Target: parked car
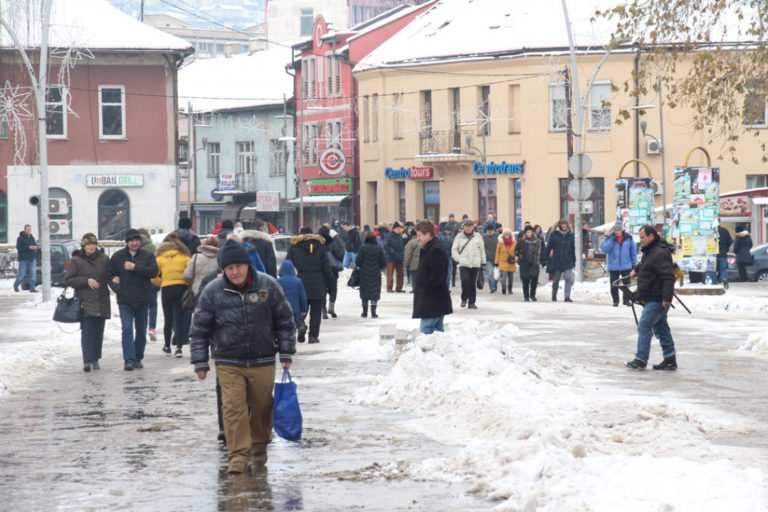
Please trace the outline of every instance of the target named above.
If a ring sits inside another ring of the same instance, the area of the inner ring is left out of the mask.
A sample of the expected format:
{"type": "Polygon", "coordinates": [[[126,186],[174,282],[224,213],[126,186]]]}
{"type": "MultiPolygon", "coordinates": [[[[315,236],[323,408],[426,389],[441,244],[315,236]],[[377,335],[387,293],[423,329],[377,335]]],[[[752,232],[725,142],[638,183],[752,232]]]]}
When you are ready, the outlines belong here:
{"type": "MultiPolygon", "coordinates": [[[[50,241],[51,267],[51,282],[52,286],[64,286],[65,276],[71,261],[72,253],[76,250],[80,248],[80,242],[73,240],[59,241],[61,240],[50,241]]],[[[42,252],[40,248],[36,251],[37,259],[37,284],[42,286],[42,252]]],[[[29,276],[25,275],[21,285],[22,289],[29,290],[29,276]]]]}
{"type": "MultiPolygon", "coordinates": [[[[768,244],[764,244],[759,246],[753,247],[750,251],[754,258],[755,264],[746,267],[747,276],[749,281],[753,281],[768,282],[768,244]]],[[[739,278],[738,269],[736,265],[736,258],[734,253],[728,253],[728,277],[729,281],[738,282],[739,278]]]]}
{"type": "Polygon", "coordinates": [[[290,241],[295,235],[288,233],[278,233],[271,235],[274,243],[275,249],[276,263],[278,271],[282,263],[285,259],[287,254],[288,249],[290,246],[290,241]]]}

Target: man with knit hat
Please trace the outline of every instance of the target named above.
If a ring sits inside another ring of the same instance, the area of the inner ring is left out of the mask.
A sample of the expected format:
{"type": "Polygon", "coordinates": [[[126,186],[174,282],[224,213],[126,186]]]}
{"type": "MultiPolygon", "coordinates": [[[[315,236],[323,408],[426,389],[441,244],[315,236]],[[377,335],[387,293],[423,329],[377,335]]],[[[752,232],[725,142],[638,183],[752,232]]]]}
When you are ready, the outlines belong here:
{"type": "Polygon", "coordinates": [[[271,441],[273,410],[272,394],[275,377],[275,357],[278,353],[283,369],[290,368],[295,350],[295,329],[293,315],[290,305],[277,281],[266,273],[258,272],[251,266],[249,253],[236,240],[228,240],[219,251],[219,261],[224,274],[207,285],[200,294],[194,316],[190,334],[191,346],[191,360],[199,379],[205,379],[209,370],[209,352],[213,356],[222,394],[222,409],[225,435],[229,452],[229,474],[243,473],[253,455],[253,466],[263,466],[267,460],[267,445],[271,441]]]}
{"type": "Polygon", "coordinates": [[[122,326],[122,344],[125,372],[143,368],[143,360],[146,338],[149,305],[155,294],[151,281],[158,273],[159,269],[154,254],[141,247],[141,234],[135,229],[128,229],[125,235],[126,247],[112,255],[107,272],[107,281],[111,289],[116,293],[122,326]]]}

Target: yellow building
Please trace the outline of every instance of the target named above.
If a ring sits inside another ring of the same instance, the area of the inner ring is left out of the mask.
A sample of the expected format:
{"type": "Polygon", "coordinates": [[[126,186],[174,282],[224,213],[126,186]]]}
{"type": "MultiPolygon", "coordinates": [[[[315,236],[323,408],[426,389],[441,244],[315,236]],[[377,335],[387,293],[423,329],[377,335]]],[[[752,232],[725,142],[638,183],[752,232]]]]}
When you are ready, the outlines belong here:
{"type": "MultiPolygon", "coordinates": [[[[464,21],[458,12],[440,12],[441,4],[456,7],[462,0],[438,4],[360,62],[354,71],[358,84],[359,110],[361,223],[429,218],[436,221],[452,213],[485,221],[486,185],[488,208],[504,226],[519,230],[525,220],[547,227],[568,214],[568,161],[566,70],[570,64],[561,11],[518,16],[507,23],[506,2],[487,2],[488,16],[478,25],[476,13],[464,21]],[[484,157],[489,171],[484,174],[482,164],[484,157]]],[[[659,101],[654,92],[636,101],[657,106],[642,112],[640,119],[647,122],[647,137],[640,131],[635,102],[620,86],[632,75],[637,55],[631,48],[615,51],[603,63],[604,51],[598,48],[586,52],[583,46],[578,55],[579,92],[584,95],[588,81],[593,82],[584,102],[583,149],[594,165],[589,177],[594,189],[590,202],[593,212],[584,218],[591,227],[614,220],[616,207],[614,184],[620,168],[628,159],[639,158],[647,164],[655,181],[663,183],[659,145],[659,101]],[[630,109],[634,117],[620,124],[615,122],[620,109],[630,109]]],[[[759,143],[751,136],[739,142],[739,166],[731,163],[724,145],[709,146],[712,157],[723,154],[726,160],[711,162],[721,168],[721,192],[765,186],[768,172],[759,143]]],[[[672,202],[673,167],[682,164],[693,146],[707,146],[708,134],[692,130],[689,110],[663,108],[667,204],[672,202]]],[[[648,176],[643,166],[627,165],[623,176],[648,176]]],[[[689,165],[707,165],[703,152],[694,152],[689,165]]],[[[662,206],[662,190],[658,192],[655,205],[662,206]]]]}

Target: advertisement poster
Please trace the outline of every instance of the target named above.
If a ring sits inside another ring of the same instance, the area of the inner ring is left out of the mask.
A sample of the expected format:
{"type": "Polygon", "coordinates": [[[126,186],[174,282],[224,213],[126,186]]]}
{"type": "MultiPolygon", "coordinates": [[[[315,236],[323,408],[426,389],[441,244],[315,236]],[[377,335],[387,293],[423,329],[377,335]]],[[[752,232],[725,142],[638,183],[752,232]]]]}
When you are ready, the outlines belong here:
{"type": "Polygon", "coordinates": [[[615,188],[617,205],[616,218],[622,221],[625,230],[637,237],[640,227],[647,224],[652,224],[654,205],[654,195],[653,180],[649,178],[633,178],[625,179],[621,178],[616,180],[615,188]]]}
{"type": "Polygon", "coordinates": [[[675,257],[682,270],[692,272],[703,272],[715,270],[718,247],[716,238],[721,206],[719,194],[719,167],[675,167],[673,202],[674,202],[669,234],[677,246],[678,252],[675,257]]]}
{"type": "Polygon", "coordinates": [[[723,198],[720,202],[720,217],[752,217],[752,199],[748,196],[736,196],[734,197],[723,198]]]}

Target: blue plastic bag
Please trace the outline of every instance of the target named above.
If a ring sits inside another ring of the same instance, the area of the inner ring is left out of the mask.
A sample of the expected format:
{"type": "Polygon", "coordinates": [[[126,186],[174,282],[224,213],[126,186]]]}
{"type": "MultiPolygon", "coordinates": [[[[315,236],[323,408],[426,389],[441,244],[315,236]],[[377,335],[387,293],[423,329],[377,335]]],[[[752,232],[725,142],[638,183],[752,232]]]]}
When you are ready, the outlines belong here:
{"type": "Polygon", "coordinates": [[[275,432],[281,437],[290,441],[297,441],[301,438],[302,428],[302,417],[296,391],[296,385],[292,380],[290,374],[286,368],[283,373],[281,383],[275,383],[274,393],[273,422],[275,432]]]}

